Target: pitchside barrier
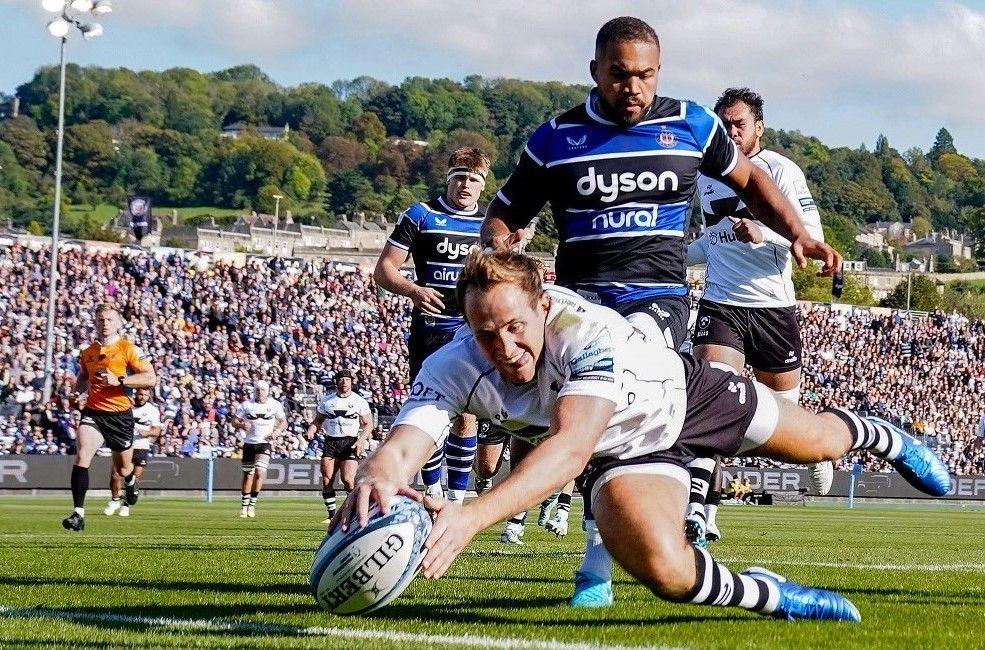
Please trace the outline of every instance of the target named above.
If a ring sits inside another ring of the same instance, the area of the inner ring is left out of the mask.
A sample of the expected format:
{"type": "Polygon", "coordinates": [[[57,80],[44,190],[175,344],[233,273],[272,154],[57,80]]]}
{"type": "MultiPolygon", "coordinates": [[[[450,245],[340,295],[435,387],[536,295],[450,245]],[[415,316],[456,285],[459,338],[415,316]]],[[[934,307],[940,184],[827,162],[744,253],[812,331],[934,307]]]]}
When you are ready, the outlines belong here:
{"type": "MultiPolygon", "coordinates": [[[[9,455],[0,457],[0,490],[69,489],[72,456],[9,455]]],[[[192,490],[209,491],[209,463],[207,459],[158,457],[150,457],[141,482],[142,489],[161,490],[192,490]]],[[[725,472],[726,483],[733,478],[748,479],[753,491],[777,494],[806,492],[808,485],[805,469],[726,467],[725,472]]],[[[320,463],[316,460],[273,459],[270,463],[263,491],[289,490],[294,491],[321,491],[320,463]]],[[[898,474],[863,472],[855,478],[854,496],[858,498],[890,498],[917,499],[927,497],[913,488],[898,474]]],[[[211,487],[216,492],[239,491],[242,474],[239,460],[220,458],[212,462],[211,487]]],[[[951,492],[944,499],[967,500],[985,500],[985,476],[953,476],[951,492]]],[[[93,460],[90,476],[92,488],[106,488],[110,463],[109,458],[99,457],[93,460]]],[[[836,471],[830,496],[845,497],[849,496],[851,472],[836,471]]]]}

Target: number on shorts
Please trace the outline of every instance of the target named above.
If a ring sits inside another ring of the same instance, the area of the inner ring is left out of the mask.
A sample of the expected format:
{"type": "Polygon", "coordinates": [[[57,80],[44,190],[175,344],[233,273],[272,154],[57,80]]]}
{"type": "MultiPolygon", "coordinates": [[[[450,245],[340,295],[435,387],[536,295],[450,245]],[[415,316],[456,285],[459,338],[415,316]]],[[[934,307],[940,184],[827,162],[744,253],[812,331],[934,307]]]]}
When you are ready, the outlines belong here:
{"type": "Polygon", "coordinates": [[[739,382],[730,382],[728,388],[729,392],[738,393],[738,401],[741,405],[746,403],[746,384],[739,382]]]}

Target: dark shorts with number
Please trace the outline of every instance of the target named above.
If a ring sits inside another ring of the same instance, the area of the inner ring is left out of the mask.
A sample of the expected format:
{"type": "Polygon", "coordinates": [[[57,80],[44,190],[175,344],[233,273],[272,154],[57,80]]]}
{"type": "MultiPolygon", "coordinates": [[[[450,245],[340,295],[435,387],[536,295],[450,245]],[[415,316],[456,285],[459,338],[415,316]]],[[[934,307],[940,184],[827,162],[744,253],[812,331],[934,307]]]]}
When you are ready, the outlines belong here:
{"type": "MultiPolygon", "coordinates": [[[[258,465],[256,460],[261,456],[266,456],[268,461],[271,454],[272,447],[270,443],[244,443],[243,454],[241,465],[244,470],[251,470],[258,465]]],[[[266,469],[266,461],[260,468],[266,469]]]]}
{"type": "Polygon", "coordinates": [[[493,426],[490,420],[478,420],[478,431],[477,438],[478,444],[489,445],[497,445],[504,444],[509,438],[509,433],[503,428],[493,426]]]}
{"type": "Polygon", "coordinates": [[[111,451],[122,452],[131,448],[134,439],[135,422],[131,410],[119,412],[102,412],[86,408],[82,411],[80,424],[94,427],[103,437],[106,445],[111,451]]]}
{"type": "Polygon", "coordinates": [[[596,458],[591,460],[577,482],[579,489],[586,501],[586,513],[590,512],[590,497],[593,485],[602,475],[616,468],[636,465],[669,464],[685,469],[688,463],[697,458],[708,458],[718,455],[732,457],[740,450],[759,408],[759,398],[753,381],[726,369],[695,359],[689,355],[682,355],[685,369],[687,400],[685,419],[679,439],[668,449],[628,459],[596,458]]]}
{"type": "Polygon", "coordinates": [[[135,466],[146,467],[148,463],[149,451],[148,449],[134,449],[132,457],[132,461],[135,466]]]}
{"type": "Polygon", "coordinates": [[[687,338],[688,322],[690,311],[688,298],[680,296],[666,296],[668,297],[649,298],[613,306],[614,310],[628,319],[631,315],[638,314],[651,318],[669,345],[673,343],[673,349],[679,350],[687,338]]]}
{"type": "Polygon", "coordinates": [[[754,308],[729,305],[702,300],[699,305],[693,340],[694,345],[718,345],[732,348],[743,353],[748,364],[756,370],[773,373],[787,372],[802,367],[802,344],[796,306],[774,308],[760,307],[754,308]]]}
{"type": "Polygon", "coordinates": [[[445,331],[437,329],[433,326],[434,319],[416,314],[412,318],[408,342],[408,352],[411,382],[417,376],[426,358],[453,339],[455,330],[445,331]]]}
{"type": "Polygon", "coordinates": [[[332,436],[325,436],[324,440],[322,457],[338,460],[357,460],[355,445],[357,440],[355,436],[336,437],[332,436]]]}

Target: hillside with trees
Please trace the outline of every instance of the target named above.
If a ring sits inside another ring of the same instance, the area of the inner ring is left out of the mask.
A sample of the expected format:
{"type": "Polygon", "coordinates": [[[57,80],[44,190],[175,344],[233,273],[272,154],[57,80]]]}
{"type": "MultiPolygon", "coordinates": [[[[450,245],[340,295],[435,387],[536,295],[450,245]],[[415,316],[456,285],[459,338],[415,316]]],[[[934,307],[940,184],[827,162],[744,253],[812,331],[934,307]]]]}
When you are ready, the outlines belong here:
{"type": "MultiPolygon", "coordinates": [[[[486,192],[490,196],[510,172],[527,137],[542,121],[584,100],[588,87],[567,84],[469,77],[462,82],[414,77],[396,86],[367,77],[324,85],[315,82],[282,88],[255,66],[241,66],[209,74],[183,68],[160,72],[69,66],[67,72],[65,155],[65,201],[67,205],[120,204],[127,193],[148,194],[158,205],[253,209],[272,213],[275,193],[286,197],[280,208],[292,210],[298,220],[329,225],[338,216],[359,210],[393,217],[408,204],[441,189],[448,152],[461,145],[476,145],[489,152],[495,164],[486,192]],[[236,139],[221,137],[222,128],[235,124],[289,126],[285,139],[271,140],[249,133],[236,139]]],[[[964,156],[943,127],[926,152],[915,148],[900,153],[881,135],[872,148],[829,147],[815,138],[796,132],[767,130],[768,144],[802,165],[821,210],[828,239],[850,258],[861,254],[853,238],[868,221],[912,221],[917,234],[947,227],[977,237],[980,256],[985,256],[985,161],[964,156]]],[[[12,218],[15,225],[43,232],[50,228],[57,101],[57,68],[47,67],[17,89],[22,115],[0,121],[0,218],[12,218]]],[[[535,246],[549,249],[554,229],[549,217],[542,220],[535,246]]],[[[95,227],[84,219],[69,227],[95,227]]]]}

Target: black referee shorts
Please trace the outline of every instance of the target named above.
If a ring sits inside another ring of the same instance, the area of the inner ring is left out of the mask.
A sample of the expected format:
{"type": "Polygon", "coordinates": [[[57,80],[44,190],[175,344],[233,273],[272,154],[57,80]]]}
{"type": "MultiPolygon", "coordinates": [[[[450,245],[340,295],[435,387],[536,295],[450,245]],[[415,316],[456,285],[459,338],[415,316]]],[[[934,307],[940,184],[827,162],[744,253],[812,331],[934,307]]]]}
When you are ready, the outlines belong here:
{"type": "Polygon", "coordinates": [[[103,436],[106,446],[114,452],[123,452],[132,447],[134,437],[135,423],[131,410],[116,412],[106,412],[83,408],[80,424],[95,428],[103,436]]]}

